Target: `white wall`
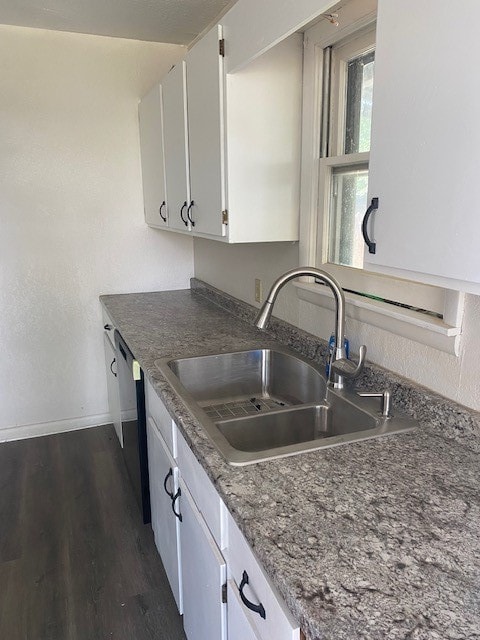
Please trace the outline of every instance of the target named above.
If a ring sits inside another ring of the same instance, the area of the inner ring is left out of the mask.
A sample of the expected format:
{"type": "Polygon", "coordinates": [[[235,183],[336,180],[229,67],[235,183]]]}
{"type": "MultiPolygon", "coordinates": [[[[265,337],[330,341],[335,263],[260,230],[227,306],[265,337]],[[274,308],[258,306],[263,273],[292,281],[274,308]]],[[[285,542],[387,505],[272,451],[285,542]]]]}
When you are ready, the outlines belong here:
{"type": "Polygon", "coordinates": [[[67,420],[71,425],[93,423],[107,411],[99,294],[187,287],[194,268],[191,238],[149,229],[143,219],[137,112],[137,101],[183,54],[183,48],[178,46],[1,26],[0,31],[0,383],[0,428],[67,420]]]}
{"type": "MultiPolygon", "coordinates": [[[[298,243],[291,242],[230,245],[226,243],[194,238],[195,272],[196,277],[250,304],[259,307],[255,300],[255,278],[261,279],[263,286],[264,298],[275,279],[284,272],[298,266],[298,243]]],[[[299,313],[298,302],[293,287],[287,287],[280,293],[275,306],[275,315],[295,325],[299,323],[299,313]]]]}
{"type": "MultiPolygon", "coordinates": [[[[347,318],[347,332],[353,351],[358,352],[359,344],[366,344],[368,349],[368,359],[469,407],[480,410],[480,332],[478,319],[480,315],[480,296],[467,295],[460,357],[456,357],[366,324],[347,318]]],[[[228,246],[218,242],[196,239],[194,243],[195,261],[195,276],[249,303],[254,304],[254,277],[261,277],[266,285],[265,294],[273,280],[286,270],[298,266],[298,246],[282,243],[228,246]]],[[[333,312],[299,300],[292,285],[288,285],[279,295],[274,314],[316,335],[328,340],[334,328],[334,316],[333,312]]]]}

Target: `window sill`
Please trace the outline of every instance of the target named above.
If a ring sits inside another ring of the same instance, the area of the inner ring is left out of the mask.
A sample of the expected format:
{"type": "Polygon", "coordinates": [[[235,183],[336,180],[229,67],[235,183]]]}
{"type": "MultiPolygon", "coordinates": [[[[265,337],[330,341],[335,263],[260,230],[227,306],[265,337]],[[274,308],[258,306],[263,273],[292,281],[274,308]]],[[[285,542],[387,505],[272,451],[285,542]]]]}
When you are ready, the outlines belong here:
{"type": "MultiPolygon", "coordinates": [[[[456,356],[459,356],[461,327],[448,325],[442,320],[410,310],[397,307],[350,293],[345,292],[346,308],[346,315],[353,319],[385,330],[395,334],[456,356]]],[[[328,287],[322,285],[298,281],[294,283],[299,299],[321,307],[334,310],[334,304],[333,295],[328,287]]]]}

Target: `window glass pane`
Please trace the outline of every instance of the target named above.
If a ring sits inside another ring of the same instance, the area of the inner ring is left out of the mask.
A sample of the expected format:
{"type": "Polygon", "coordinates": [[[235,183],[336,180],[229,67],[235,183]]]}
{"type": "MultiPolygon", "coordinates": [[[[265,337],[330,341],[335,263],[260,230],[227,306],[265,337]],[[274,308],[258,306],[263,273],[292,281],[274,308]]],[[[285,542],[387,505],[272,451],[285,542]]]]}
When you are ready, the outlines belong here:
{"type": "Polygon", "coordinates": [[[335,168],[332,172],[329,222],[328,262],[340,265],[363,268],[364,243],[361,231],[361,223],[367,207],[368,175],[368,165],[357,165],[355,166],[335,168]]]}
{"type": "Polygon", "coordinates": [[[351,153],[366,152],[370,151],[370,143],[374,68],[374,51],[370,51],[349,61],[347,65],[347,88],[345,127],[345,145],[344,152],[347,154],[351,153]]]}

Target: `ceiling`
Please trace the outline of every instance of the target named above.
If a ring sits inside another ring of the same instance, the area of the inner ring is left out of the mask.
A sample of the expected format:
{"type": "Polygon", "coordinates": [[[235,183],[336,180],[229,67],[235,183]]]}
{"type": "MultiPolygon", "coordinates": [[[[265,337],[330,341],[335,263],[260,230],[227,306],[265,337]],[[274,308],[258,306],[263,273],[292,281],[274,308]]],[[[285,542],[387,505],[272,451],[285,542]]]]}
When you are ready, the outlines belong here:
{"type": "Polygon", "coordinates": [[[188,45],[228,7],[234,3],[230,0],[0,0],[0,24],[4,24],[53,30],[73,32],[188,45]]]}

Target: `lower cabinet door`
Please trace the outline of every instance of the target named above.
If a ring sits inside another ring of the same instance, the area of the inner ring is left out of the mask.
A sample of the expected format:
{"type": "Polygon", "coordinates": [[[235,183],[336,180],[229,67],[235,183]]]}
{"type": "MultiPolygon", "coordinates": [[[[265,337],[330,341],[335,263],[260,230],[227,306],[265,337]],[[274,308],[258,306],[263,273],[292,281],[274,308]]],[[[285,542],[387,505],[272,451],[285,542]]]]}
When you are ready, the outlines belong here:
{"type": "Polygon", "coordinates": [[[226,605],[223,601],[224,595],[223,587],[226,581],[226,564],[201,514],[198,510],[185,484],[180,480],[181,497],[179,502],[182,520],[180,526],[184,622],[184,629],[188,640],[226,640],[226,605]]]}
{"type": "Polygon", "coordinates": [[[245,616],[249,619],[258,636],[264,640],[300,640],[300,630],[298,622],[294,619],[280,595],[268,578],[256,559],[251,549],[232,516],[227,514],[228,544],[225,553],[229,570],[229,576],[242,591],[244,598],[242,604],[245,616]]]}
{"type": "Polygon", "coordinates": [[[255,629],[253,624],[248,618],[243,604],[241,600],[238,588],[233,580],[228,580],[227,585],[227,598],[228,640],[262,640],[255,629]]]}
{"type": "Polygon", "coordinates": [[[172,499],[178,489],[178,468],[169,453],[166,445],[152,417],[148,417],[147,424],[147,437],[152,527],[154,534],[156,546],[162,560],[179,612],[183,612],[181,575],[180,566],[181,565],[179,531],[180,520],[175,516],[172,507],[172,499]]]}
{"type": "Polygon", "coordinates": [[[104,344],[106,368],[108,403],[111,420],[114,425],[117,436],[122,447],[123,447],[123,442],[121,422],[121,413],[119,389],[119,385],[117,373],[116,351],[105,332],[104,337],[104,344]]]}

